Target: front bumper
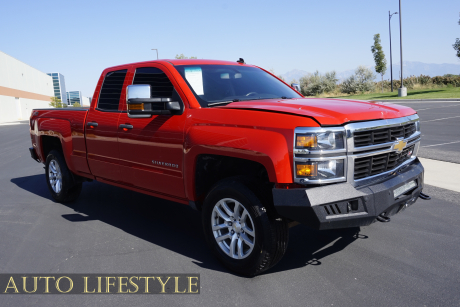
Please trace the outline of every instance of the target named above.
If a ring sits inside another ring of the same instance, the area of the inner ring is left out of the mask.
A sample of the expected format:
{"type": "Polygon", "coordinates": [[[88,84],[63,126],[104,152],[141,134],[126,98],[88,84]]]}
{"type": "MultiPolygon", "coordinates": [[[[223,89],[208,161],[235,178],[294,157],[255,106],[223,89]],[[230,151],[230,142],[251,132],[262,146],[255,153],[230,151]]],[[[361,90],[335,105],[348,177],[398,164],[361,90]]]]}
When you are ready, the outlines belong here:
{"type": "Polygon", "coordinates": [[[331,229],[366,226],[376,221],[377,215],[388,217],[400,212],[415,202],[423,189],[423,181],[424,169],[417,158],[413,163],[401,170],[378,182],[365,186],[355,187],[348,183],[333,184],[325,186],[305,189],[273,189],[274,206],[279,215],[284,217],[307,225],[315,229],[331,229]],[[394,190],[414,180],[418,185],[395,199],[393,194],[394,190]]]}

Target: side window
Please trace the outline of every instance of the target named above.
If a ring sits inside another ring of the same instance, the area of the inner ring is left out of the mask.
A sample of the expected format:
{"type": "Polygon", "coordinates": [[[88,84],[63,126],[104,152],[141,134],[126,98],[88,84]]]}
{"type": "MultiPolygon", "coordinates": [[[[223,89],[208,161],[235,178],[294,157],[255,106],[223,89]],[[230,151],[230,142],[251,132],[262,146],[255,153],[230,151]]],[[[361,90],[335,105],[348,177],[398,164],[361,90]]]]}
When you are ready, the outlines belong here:
{"type": "Polygon", "coordinates": [[[137,68],[135,74],[133,81],[133,84],[149,84],[151,87],[151,98],[169,98],[173,96],[174,87],[173,85],[167,76],[161,69],[153,67],[146,67],[142,68],[137,68]]]}
{"type": "Polygon", "coordinates": [[[104,80],[99,97],[98,102],[98,108],[105,110],[118,110],[119,103],[125,77],[127,73],[127,70],[118,70],[120,71],[115,71],[107,73],[104,80]]]}

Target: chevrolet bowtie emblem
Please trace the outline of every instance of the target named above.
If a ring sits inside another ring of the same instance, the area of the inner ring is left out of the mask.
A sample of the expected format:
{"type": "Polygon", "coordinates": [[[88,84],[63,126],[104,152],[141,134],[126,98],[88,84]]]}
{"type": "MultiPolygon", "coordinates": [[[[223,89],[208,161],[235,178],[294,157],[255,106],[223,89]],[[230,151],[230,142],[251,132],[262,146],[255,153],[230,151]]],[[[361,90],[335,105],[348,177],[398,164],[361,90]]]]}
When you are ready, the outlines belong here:
{"type": "Polygon", "coordinates": [[[398,153],[402,152],[402,151],[406,146],[407,142],[403,140],[397,140],[393,146],[393,149],[398,153]]]}

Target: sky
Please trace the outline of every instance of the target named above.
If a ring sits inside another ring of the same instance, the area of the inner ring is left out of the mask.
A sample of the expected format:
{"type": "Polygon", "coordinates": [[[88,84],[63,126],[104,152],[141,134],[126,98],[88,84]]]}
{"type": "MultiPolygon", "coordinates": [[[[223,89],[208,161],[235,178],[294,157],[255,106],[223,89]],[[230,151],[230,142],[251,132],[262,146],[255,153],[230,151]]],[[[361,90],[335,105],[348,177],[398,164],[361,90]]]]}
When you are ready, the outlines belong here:
{"type": "MultiPolygon", "coordinates": [[[[247,63],[274,70],[276,74],[282,74],[294,69],[324,72],[334,70],[338,72],[353,69],[360,65],[374,65],[371,50],[374,34],[380,33],[383,49],[389,62],[389,46],[388,11],[397,12],[399,8],[399,0],[347,0],[299,1],[203,0],[181,1],[172,0],[88,1],[15,0],[2,2],[0,7],[3,12],[0,21],[0,50],[43,72],[59,72],[64,75],[68,91],[81,90],[83,96],[91,97],[102,70],[110,66],[157,59],[152,47],[158,49],[160,58],[171,59],[177,54],[202,58],[235,61],[242,56],[247,63]]],[[[403,61],[418,61],[426,63],[460,63],[452,46],[456,38],[460,36],[460,2],[456,0],[402,0],[403,61]]],[[[392,34],[393,63],[399,62],[399,14],[391,18],[392,34]]]]}

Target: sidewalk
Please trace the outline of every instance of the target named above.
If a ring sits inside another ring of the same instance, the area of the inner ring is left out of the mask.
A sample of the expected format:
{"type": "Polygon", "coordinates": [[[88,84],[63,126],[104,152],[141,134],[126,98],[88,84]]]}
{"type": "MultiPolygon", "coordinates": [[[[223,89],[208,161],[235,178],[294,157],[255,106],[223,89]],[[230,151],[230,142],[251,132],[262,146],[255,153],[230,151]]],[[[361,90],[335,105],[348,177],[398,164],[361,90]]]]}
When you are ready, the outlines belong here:
{"type": "Polygon", "coordinates": [[[426,184],[450,190],[460,192],[460,164],[453,163],[435,160],[423,158],[418,157],[425,169],[424,182],[426,184]]]}
{"type": "Polygon", "coordinates": [[[0,126],[19,125],[17,124],[27,124],[30,122],[27,120],[16,120],[18,121],[4,122],[0,122],[0,126]]]}
{"type": "Polygon", "coordinates": [[[387,102],[406,102],[404,103],[411,102],[459,102],[460,100],[460,98],[442,98],[438,99],[382,99],[384,100],[377,99],[372,101],[387,102]]]}

